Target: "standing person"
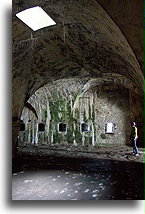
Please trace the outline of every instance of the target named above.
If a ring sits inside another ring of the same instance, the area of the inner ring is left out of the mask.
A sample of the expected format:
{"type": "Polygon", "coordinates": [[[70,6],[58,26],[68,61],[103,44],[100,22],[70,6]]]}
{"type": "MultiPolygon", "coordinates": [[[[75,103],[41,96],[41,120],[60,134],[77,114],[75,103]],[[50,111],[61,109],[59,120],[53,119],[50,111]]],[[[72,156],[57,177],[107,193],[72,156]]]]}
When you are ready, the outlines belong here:
{"type": "Polygon", "coordinates": [[[136,123],[134,122],[132,122],[131,126],[132,126],[130,138],[132,142],[133,148],[133,155],[138,156],[139,155],[137,145],[136,144],[138,136],[137,134],[137,130],[136,123]]]}

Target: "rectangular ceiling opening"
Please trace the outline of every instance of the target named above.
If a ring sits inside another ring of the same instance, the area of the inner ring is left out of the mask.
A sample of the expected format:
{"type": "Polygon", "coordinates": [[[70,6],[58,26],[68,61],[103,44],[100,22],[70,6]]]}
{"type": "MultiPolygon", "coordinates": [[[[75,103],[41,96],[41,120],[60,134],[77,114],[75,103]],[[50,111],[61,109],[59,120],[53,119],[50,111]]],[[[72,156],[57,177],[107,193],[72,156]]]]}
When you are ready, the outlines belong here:
{"type": "Polygon", "coordinates": [[[16,14],[17,17],[27,25],[34,31],[38,30],[42,28],[54,25],[56,25],[56,24],[52,18],[40,7],[38,6],[34,7],[33,7],[20,12],[16,14]]]}

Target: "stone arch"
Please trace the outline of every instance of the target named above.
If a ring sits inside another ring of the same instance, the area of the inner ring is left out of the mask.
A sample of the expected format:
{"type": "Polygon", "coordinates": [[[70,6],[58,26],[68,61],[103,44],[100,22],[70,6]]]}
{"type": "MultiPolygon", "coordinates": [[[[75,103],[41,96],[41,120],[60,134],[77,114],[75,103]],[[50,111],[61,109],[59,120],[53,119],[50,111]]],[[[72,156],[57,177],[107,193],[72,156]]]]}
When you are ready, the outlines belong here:
{"type": "Polygon", "coordinates": [[[47,83],[58,79],[76,77],[83,78],[87,77],[96,78],[104,77],[110,74],[114,75],[117,73],[123,76],[120,78],[126,77],[136,92],[142,97],[143,95],[143,76],[138,62],[130,46],[121,31],[97,1],[93,0],[89,1],[86,0],[82,1],[48,1],[35,1],[30,0],[29,2],[24,2],[21,6],[18,5],[19,1],[13,1],[13,73],[13,115],[14,127],[19,127],[19,119],[24,105],[35,91],[47,83]],[[58,26],[36,32],[31,35],[31,31],[26,26],[19,22],[15,16],[16,12],[38,4],[38,3],[54,18],[58,26]]]}
{"type": "MultiPolygon", "coordinates": [[[[115,78],[116,77],[118,81],[119,74],[116,75],[113,79],[109,79],[109,75],[105,78],[83,78],[80,80],[79,78],[61,79],[47,84],[36,91],[34,95],[28,100],[36,111],[38,118],[37,124],[43,121],[46,127],[46,131],[45,140],[44,138],[41,140],[47,141],[46,144],[55,143],[61,143],[62,139],[67,143],[69,137],[71,145],[75,140],[75,146],[78,141],[79,136],[79,141],[83,139],[80,127],[83,123],[88,123],[90,127],[90,139],[89,144],[94,144],[98,142],[102,142],[116,143],[118,138],[122,144],[129,144],[130,123],[136,116],[134,113],[134,108],[132,105],[131,97],[134,92],[133,88],[135,86],[130,83],[126,79],[122,77],[118,83],[115,78]],[[114,136],[109,135],[104,138],[99,137],[105,135],[105,124],[110,121],[116,124],[118,128],[114,136]],[[67,133],[63,138],[58,131],[58,125],[61,121],[63,123],[68,124],[67,133]],[[44,120],[44,109],[46,112],[46,117],[44,120]],[[98,131],[94,130],[98,129],[98,131]],[[47,138],[49,135],[49,139],[47,138]]],[[[142,126],[142,117],[139,117],[139,120],[136,120],[140,130],[142,126]]],[[[142,114],[142,105],[138,103],[138,112],[135,114],[142,114]]],[[[142,132],[140,135],[140,146],[142,143],[142,132]]],[[[23,119],[27,113],[24,112],[23,119]]],[[[136,96],[139,96],[138,93],[136,90],[136,96]]],[[[85,139],[82,144],[85,145],[85,139]]],[[[34,113],[32,117],[35,117],[34,113]]]]}

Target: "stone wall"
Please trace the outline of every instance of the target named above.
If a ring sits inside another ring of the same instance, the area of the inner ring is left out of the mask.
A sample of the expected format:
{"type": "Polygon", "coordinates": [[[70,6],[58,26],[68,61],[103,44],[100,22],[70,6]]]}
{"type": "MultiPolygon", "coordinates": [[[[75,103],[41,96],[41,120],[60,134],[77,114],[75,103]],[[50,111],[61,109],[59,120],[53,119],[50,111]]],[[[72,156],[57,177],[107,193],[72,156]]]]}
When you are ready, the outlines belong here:
{"type": "Polygon", "coordinates": [[[86,145],[84,146],[103,144],[129,144],[130,126],[130,106],[128,89],[118,85],[106,83],[98,86],[95,79],[83,79],[66,79],[55,81],[52,84],[48,84],[38,90],[28,101],[33,106],[37,113],[38,120],[33,112],[26,108],[23,109],[21,118],[26,126],[26,130],[20,132],[19,141],[21,142],[36,144],[58,144],[65,145],[63,144],[86,145]],[[114,134],[105,134],[105,126],[109,121],[116,125],[114,134]],[[39,122],[45,124],[45,132],[38,132],[38,126],[39,122]],[[66,124],[66,132],[60,132],[59,130],[59,123],[66,124]],[[82,123],[87,123],[89,128],[88,132],[82,132],[82,123]]]}

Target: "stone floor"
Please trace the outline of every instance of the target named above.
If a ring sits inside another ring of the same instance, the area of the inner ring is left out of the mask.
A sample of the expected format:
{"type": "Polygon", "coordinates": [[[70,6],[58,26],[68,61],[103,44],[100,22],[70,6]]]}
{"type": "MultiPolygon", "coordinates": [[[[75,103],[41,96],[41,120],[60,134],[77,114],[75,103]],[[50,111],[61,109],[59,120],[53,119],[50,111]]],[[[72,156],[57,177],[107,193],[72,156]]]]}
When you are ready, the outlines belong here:
{"type": "Polygon", "coordinates": [[[12,200],[136,200],[143,199],[143,149],[140,149],[140,156],[136,157],[132,155],[132,151],[130,147],[110,148],[112,147],[106,149],[102,147],[93,149],[87,149],[83,152],[80,150],[72,152],[68,150],[66,153],[67,148],[60,149],[55,147],[46,152],[44,147],[40,149],[36,152],[34,148],[29,148],[29,152],[27,151],[28,147],[19,148],[19,150],[17,158],[13,160],[12,192],[12,200]]]}
{"type": "Polygon", "coordinates": [[[49,156],[66,157],[85,158],[98,158],[110,160],[116,160],[125,161],[138,162],[143,163],[144,161],[144,149],[139,147],[139,151],[140,155],[136,157],[132,155],[132,148],[131,146],[121,145],[103,145],[97,146],[91,147],[93,146],[88,147],[82,146],[77,147],[73,145],[55,145],[51,146],[44,144],[39,146],[30,144],[26,144],[18,147],[18,153],[19,155],[40,156],[44,156],[48,157],[49,156]]]}

